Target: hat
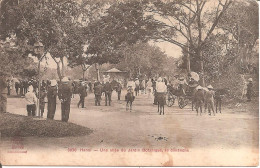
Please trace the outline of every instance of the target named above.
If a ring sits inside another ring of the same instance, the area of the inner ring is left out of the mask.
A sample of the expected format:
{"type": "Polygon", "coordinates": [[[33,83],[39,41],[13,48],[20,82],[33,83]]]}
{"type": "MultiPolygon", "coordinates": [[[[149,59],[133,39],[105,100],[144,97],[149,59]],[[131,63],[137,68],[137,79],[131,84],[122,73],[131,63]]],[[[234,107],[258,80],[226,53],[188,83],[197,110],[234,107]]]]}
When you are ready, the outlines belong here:
{"type": "Polygon", "coordinates": [[[212,85],[210,85],[206,87],[209,89],[213,89],[212,85]]]}
{"type": "Polygon", "coordinates": [[[184,77],[180,77],[179,80],[184,80],[184,77]]]}
{"type": "Polygon", "coordinates": [[[62,82],[65,82],[63,83],[69,82],[69,81],[68,77],[64,77],[62,80],[62,82]]]}
{"type": "Polygon", "coordinates": [[[252,78],[249,78],[248,81],[252,82],[253,81],[252,78]]]}
{"type": "Polygon", "coordinates": [[[160,76],[157,81],[160,82],[162,82],[162,78],[160,76]]]}
{"type": "Polygon", "coordinates": [[[84,85],[87,83],[84,81],[82,81],[81,84],[84,85]]]}
{"type": "Polygon", "coordinates": [[[55,80],[51,80],[50,83],[51,81],[51,86],[56,86],[57,85],[57,81],[55,80]]]}
{"type": "Polygon", "coordinates": [[[196,88],[198,90],[202,90],[203,88],[203,86],[202,88],[199,84],[196,88]]]}
{"type": "Polygon", "coordinates": [[[108,82],[108,80],[109,79],[105,78],[103,80],[104,83],[108,82]]]}

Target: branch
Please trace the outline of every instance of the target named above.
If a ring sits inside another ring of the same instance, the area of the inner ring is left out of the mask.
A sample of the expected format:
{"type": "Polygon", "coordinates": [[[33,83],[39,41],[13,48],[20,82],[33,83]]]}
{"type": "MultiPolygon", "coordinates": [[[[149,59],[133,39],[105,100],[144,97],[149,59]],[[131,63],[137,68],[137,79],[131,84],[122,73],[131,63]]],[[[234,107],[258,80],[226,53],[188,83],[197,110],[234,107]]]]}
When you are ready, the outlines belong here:
{"type": "Polygon", "coordinates": [[[187,52],[192,55],[195,53],[191,52],[189,51],[191,50],[187,50],[188,46],[177,41],[163,36],[159,39],[161,39],[168,42],[173,44],[176,45],[181,48],[187,52]]]}
{"type": "Polygon", "coordinates": [[[212,33],[216,26],[217,26],[218,22],[224,13],[228,8],[231,4],[232,2],[233,1],[226,0],[225,5],[224,5],[222,10],[218,16],[216,18],[210,29],[207,34],[201,45],[201,46],[205,45],[206,42],[209,37],[212,33]]]}
{"type": "Polygon", "coordinates": [[[188,9],[190,9],[188,10],[195,14],[197,13],[188,6],[183,3],[181,3],[181,5],[187,8],[188,9]]]}

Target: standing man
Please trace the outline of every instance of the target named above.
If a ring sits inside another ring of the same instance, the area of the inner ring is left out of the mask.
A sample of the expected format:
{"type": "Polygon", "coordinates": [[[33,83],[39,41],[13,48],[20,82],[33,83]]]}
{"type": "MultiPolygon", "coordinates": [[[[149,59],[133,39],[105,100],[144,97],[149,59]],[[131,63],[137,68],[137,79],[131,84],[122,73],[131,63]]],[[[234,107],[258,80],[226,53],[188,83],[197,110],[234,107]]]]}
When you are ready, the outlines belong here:
{"type": "Polygon", "coordinates": [[[248,81],[249,81],[247,85],[247,93],[246,94],[248,103],[250,100],[251,102],[252,91],[253,85],[252,81],[253,82],[252,78],[249,78],[248,81]]]}
{"type": "Polygon", "coordinates": [[[107,106],[107,100],[109,102],[109,106],[111,106],[111,101],[112,87],[109,81],[109,79],[107,79],[103,82],[105,82],[104,86],[105,96],[105,106],[107,106]]]}
{"type": "Polygon", "coordinates": [[[7,99],[8,90],[7,87],[7,83],[6,74],[0,72],[0,113],[6,113],[7,99]]]}
{"type": "Polygon", "coordinates": [[[130,79],[127,84],[127,89],[132,95],[133,96],[134,96],[135,84],[134,80],[131,78],[130,79]]]}
{"type": "Polygon", "coordinates": [[[208,85],[210,86],[207,86],[208,91],[206,91],[205,96],[205,109],[207,106],[209,115],[211,115],[211,109],[212,111],[214,116],[215,116],[214,105],[214,101],[215,93],[213,88],[212,85],[208,85]]]}
{"type": "Polygon", "coordinates": [[[95,101],[95,106],[100,106],[101,97],[102,93],[102,86],[100,82],[95,82],[94,87],[95,101]]]}
{"type": "Polygon", "coordinates": [[[39,103],[40,107],[40,114],[42,118],[43,116],[43,115],[45,107],[45,99],[47,95],[46,91],[44,87],[42,87],[40,93],[39,103]]]}
{"type": "Polygon", "coordinates": [[[117,85],[116,91],[118,94],[118,100],[120,100],[121,94],[122,86],[120,82],[118,82],[118,87],[117,85]]]}
{"type": "Polygon", "coordinates": [[[157,105],[157,98],[156,85],[156,81],[153,77],[152,81],[152,85],[154,97],[154,103],[152,104],[157,105]]]}
{"type": "Polygon", "coordinates": [[[56,109],[56,105],[57,93],[57,81],[55,80],[51,80],[50,83],[50,88],[49,86],[47,94],[48,102],[48,106],[47,119],[52,119],[53,121],[55,113],[56,109]]]}
{"type": "Polygon", "coordinates": [[[18,96],[19,86],[20,88],[19,84],[20,85],[18,80],[16,81],[15,82],[15,87],[16,93],[18,96]]]}
{"type": "Polygon", "coordinates": [[[72,87],[70,86],[69,79],[66,77],[64,77],[61,82],[62,82],[62,83],[59,88],[58,91],[58,96],[61,102],[62,119],[62,121],[67,122],[68,122],[70,111],[70,107],[72,92],[72,87]]]}
{"type": "Polygon", "coordinates": [[[25,98],[27,106],[27,110],[28,116],[34,116],[32,117],[36,116],[36,108],[37,98],[34,92],[33,91],[33,87],[31,86],[29,86],[28,92],[25,94],[25,98]]]}
{"type": "Polygon", "coordinates": [[[84,107],[85,98],[87,95],[87,91],[86,90],[87,88],[84,81],[82,81],[80,86],[79,89],[80,100],[77,105],[79,109],[80,103],[82,106],[83,109],[84,107]]]}
{"type": "Polygon", "coordinates": [[[24,96],[24,88],[23,83],[24,85],[24,80],[20,80],[20,96],[24,96]]]}
{"type": "Polygon", "coordinates": [[[167,86],[166,86],[164,81],[163,81],[161,77],[159,77],[156,83],[156,100],[158,104],[158,101],[163,101],[165,105],[165,103],[166,99],[165,99],[167,91],[167,86]]]}
{"type": "Polygon", "coordinates": [[[23,82],[23,86],[24,96],[26,94],[29,86],[28,84],[28,80],[24,80],[23,82]]]}
{"type": "Polygon", "coordinates": [[[135,88],[136,96],[139,95],[140,86],[140,82],[138,78],[136,78],[135,83],[135,88]]]}

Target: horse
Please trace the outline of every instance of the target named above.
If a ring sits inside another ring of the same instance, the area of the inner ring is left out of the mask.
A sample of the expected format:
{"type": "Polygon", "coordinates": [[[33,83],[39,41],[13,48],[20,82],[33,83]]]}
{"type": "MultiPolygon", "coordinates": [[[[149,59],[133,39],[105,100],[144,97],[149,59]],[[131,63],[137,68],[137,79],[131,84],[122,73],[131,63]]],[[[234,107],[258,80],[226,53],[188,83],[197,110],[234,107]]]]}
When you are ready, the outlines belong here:
{"type": "Polygon", "coordinates": [[[166,101],[165,97],[165,93],[156,93],[157,95],[157,99],[158,109],[158,113],[161,115],[162,112],[164,116],[164,106],[166,101]]]}
{"type": "Polygon", "coordinates": [[[191,100],[192,106],[192,111],[194,110],[194,106],[195,102],[194,97],[195,93],[197,92],[196,87],[199,86],[198,83],[192,83],[194,84],[185,85],[187,84],[181,85],[180,84],[177,88],[177,90],[173,91],[176,93],[173,93],[179,97],[184,97],[182,98],[187,99],[191,100]]]}
{"type": "Polygon", "coordinates": [[[132,104],[135,98],[135,97],[131,91],[128,91],[126,95],[125,96],[126,106],[126,110],[127,112],[130,106],[130,113],[132,110],[132,104]]]}

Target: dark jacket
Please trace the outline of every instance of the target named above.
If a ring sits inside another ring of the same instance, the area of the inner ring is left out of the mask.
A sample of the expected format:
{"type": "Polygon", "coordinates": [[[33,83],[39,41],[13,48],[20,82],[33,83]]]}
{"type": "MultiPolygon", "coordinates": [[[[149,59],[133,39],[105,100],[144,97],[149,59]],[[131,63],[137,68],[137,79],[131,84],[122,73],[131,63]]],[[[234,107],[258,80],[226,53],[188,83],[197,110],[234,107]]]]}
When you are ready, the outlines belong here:
{"type": "Polygon", "coordinates": [[[194,95],[194,101],[196,102],[200,101],[198,102],[203,102],[204,100],[204,91],[202,90],[198,90],[194,95]]]}
{"type": "Polygon", "coordinates": [[[50,86],[48,89],[47,96],[48,100],[54,100],[52,99],[56,100],[57,94],[57,87],[55,86],[50,86]]]}
{"type": "Polygon", "coordinates": [[[64,101],[71,100],[72,92],[72,88],[69,83],[65,84],[61,84],[59,87],[58,91],[58,95],[59,99],[63,100],[64,101]]]}
{"type": "Polygon", "coordinates": [[[122,89],[122,85],[119,83],[116,89],[117,92],[120,92],[122,89]]]}
{"type": "Polygon", "coordinates": [[[97,95],[101,95],[102,93],[102,85],[101,84],[97,84],[94,88],[94,94],[97,95]]]}
{"type": "Polygon", "coordinates": [[[113,89],[112,88],[111,84],[108,82],[107,82],[104,84],[104,88],[103,88],[105,92],[112,92],[113,89]]]}
{"type": "Polygon", "coordinates": [[[79,92],[80,96],[84,97],[88,95],[87,94],[86,87],[81,85],[79,88],[79,92]]]}

